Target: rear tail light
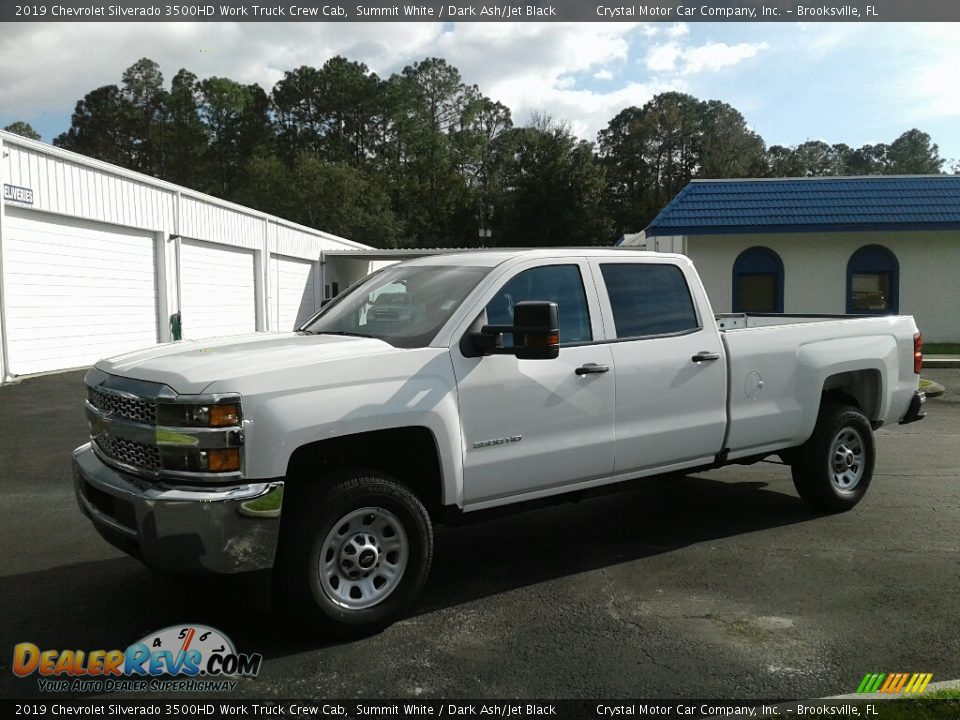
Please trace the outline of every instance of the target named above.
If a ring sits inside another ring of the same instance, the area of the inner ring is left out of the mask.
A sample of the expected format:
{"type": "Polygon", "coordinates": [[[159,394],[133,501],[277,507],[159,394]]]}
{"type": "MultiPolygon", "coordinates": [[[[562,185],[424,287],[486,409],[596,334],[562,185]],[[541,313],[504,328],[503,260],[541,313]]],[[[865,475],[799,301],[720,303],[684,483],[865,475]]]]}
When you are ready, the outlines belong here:
{"type": "Polygon", "coordinates": [[[914,373],[919,375],[921,372],[923,356],[922,353],[922,335],[918,332],[913,336],[914,352],[914,366],[913,364],[914,373]]]}

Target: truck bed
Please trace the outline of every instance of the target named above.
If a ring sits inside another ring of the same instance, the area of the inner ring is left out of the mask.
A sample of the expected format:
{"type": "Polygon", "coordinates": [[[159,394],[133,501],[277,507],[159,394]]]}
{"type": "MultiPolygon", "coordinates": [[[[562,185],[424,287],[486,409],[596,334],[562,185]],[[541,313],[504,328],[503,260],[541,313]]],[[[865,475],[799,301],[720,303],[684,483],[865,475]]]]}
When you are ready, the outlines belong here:
{"type": "Polygon", "coordinates": [[[728,406],[729,424],[725,447],[730,449],[730,458],[773,451],[777,447],[792,447],[803,443],[813,430],[821,389],[844,388],[847,394],[856,394],[860,388],[864,395],[878,399],[876,403],[862,409],[871,421],[897,421],[906,413],[917,382],[913,369],[913,337],[916,327],[911,316],[833,315],[793,315],[740,313],[715,315],[727,355],[729,387],[728,406]]]}
{"type": "Polygon", "coordinates": [[[878,316],[873,315],[851,314],[803,314],[761,313],[724,313],[715,315],[718,329],[722,332],[730,330],[744,329],[782,325],[801,324],[846,320],[873,318],[878,316]]]}

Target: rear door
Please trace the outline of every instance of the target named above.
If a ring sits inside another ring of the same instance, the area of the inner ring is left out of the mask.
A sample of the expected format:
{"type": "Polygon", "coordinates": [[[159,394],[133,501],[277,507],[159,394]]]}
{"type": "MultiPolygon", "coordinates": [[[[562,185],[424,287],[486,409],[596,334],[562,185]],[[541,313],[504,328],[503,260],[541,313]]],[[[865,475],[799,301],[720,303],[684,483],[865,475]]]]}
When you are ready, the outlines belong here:
{"type": "Polygon", "coordinates": [[[726,362],[721,340],[712,317],[704,317],[695,303],[690,284],[697,279],[668,258],[617,258],[591,260],[608,331],[615,339],[610,345],[617,377],[615,406],[616,446],[615,473],[626,473],[683,463],[688,465],[710,462],[721,449],[726,425],[726,362]]]}
{"type": "Polygon", "coordinates": [[[559,307],[561,349],[558,358],[550,360],[519,360],[513,355],[465,357],[457,344],[451,350],[458,387],[464,450],[464,505],[493,505],[504,498],[532,493],[548,494],[576,482],[609,476],[613,470],[615,377],[612,371],[612,353],[609,345],[593,343],[603,335],[597,302],[586,260],[568,259],[530,261],[513,269],[486,295],[483,304],[487,324],[512,324],[515,303],[527,300],[554,301],[559,307]],[[594,363],[594,372],[577,374],[577,369],[594,363]]]}

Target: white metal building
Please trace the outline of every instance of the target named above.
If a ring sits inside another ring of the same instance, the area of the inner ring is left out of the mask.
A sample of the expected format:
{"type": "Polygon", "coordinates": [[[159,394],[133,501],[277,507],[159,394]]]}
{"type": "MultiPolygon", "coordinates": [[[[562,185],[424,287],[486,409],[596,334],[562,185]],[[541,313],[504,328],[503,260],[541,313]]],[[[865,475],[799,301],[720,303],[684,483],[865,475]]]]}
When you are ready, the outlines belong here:
{"type": "Polygon", "coordinates": [[[340,279],[336,268],[324,267],[324,250],[365,250],[366,246],[52,146],[0,131],[0,183],[4,189],[0,210],[0,379],[7,381],[21,375],[86,366],[105,357],[171,340],[172,317],[179,313],[184,340],[255,331],[291,330],[318,309],[322,298],[346,287],[353,276],[340,279]]]}

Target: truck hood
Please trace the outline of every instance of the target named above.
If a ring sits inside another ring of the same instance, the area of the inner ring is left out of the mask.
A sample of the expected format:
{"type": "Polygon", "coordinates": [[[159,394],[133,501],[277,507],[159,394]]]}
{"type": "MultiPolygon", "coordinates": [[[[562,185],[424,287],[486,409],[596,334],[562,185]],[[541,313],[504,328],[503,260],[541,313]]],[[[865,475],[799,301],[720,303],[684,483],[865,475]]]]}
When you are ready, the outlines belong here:
{"type": "Polygon", "coordinates": [[[281,370],[314,365],[318,363],[400,351],[379,339],[344,336],[285,333],[257,333],[200,340],[169,343],[99,361],[95,367],[109,374],[164,384],[180,394],[199,394],[214,381],[223,384],[270,369],[281,370]]]}

